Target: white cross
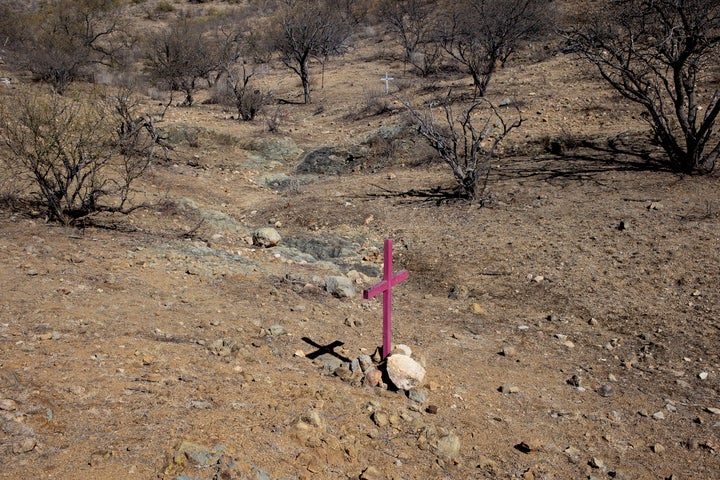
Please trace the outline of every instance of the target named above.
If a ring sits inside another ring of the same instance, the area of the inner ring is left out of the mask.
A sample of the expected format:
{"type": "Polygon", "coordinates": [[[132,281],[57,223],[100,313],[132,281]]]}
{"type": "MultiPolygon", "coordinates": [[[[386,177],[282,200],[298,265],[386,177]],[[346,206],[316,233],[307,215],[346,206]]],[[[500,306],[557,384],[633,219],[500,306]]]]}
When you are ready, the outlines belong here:
{"type": "Polygon", "coordinates": [[[389,92],[389,81],[391,81],[395,79],[393,78],[388,76],[388,75],[387,71],[385,75],[382,79],[381,77],[381,80],[385,81],[386,89],[386,94],[390,93],[389,92]]]}

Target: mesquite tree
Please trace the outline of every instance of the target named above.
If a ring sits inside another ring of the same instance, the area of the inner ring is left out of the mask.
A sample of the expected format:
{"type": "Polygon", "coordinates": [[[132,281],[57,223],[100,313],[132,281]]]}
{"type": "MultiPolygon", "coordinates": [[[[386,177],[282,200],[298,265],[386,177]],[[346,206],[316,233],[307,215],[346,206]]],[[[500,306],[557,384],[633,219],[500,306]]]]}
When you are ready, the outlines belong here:
{"type": "Polygon", "coordinates": [[[441,45],[450,57],[465,67],[472,77],[477,95],[483,96],[492,77],[498,67],[504,64],[518,48],[523,40],[529,40],[546,32],[553,21],[554,6],[552,1],[542,0],[450,0],[444,8],[445,14],[441,23],[441,45]]]}
{"type": "Polygon", "coordinates": [[[323,64],[328,57],[343,53],[347,47],[346,43],[352,31],[350,20],[331,0],[318,1],[312,0],[290,0],[285,7],[277,11],[276,28],[268,30],[271,45],[279,54],[284,64],[298,75],[302,83],[304,103],[311,103],[310,74],[310,60],[314,58],[320,60],[323,64]]]}
{"type": "Polygon", "coordinates": [[[453,108],[450,92],[440,106],[444,119],[439,121],[434,113],[438,106],[429,106],[424,113],[417,111],[407,101],[403,101],[417,127],[418,131],[451,169],[464,197],[471,201],[476,200],[484,194],[491,166],[491,161],[499,145],[511,131],[521,126],[523,119],[519,110],[515,107],[516,119],[510,122],[501,113],[500,108],[484,97],[479,98],[456,114],[453,108]]]}
{"type": "Polygon", "coordinates": [[[585,19],[568,34],[573,49],[597,67],[604,80],[626,98],[644,107],[644,118],[652,129],[655,141],[663,148],[673,169],[685,173],[708,173],[713,170],[720,155],[720,139],[714,128],[720,109],[720,4],[715,0],[607,0],[589,20],[585,19]]]}

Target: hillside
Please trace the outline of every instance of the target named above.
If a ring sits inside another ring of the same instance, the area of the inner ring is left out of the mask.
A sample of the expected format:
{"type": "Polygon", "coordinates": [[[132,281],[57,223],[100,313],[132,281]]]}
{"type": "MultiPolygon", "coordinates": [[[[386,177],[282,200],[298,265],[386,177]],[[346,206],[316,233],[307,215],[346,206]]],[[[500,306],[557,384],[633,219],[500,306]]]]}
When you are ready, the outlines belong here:
{"type": "MultiPolygon", "coordinates": [[[[125,216],[100,217],[87,228],[59,227],[19,203],[13,178],[0,177],[0,263],[0,478],[77,479],[456,479],[479,478],[536,479],[710,479],[720,471],[720,289],[720,204],[717,175],[687,178],[646,163],[636,151],[649,149],[637,111],[597,80],[588,66],[549,45],[537,45],[514,56],[492,81],[488,97],[498,102],[509,97],[520,109],[525,123],[507,138],[491,172],[484,205],[453,198],[453,176],[408,124],[402,100],[418,105],[454,92],[472,92],[472,80],[458,71],[421,80],[388,53],[397,47],[387,36],[366,32],[350,52],[327,63],[321,87],[318,64],[312,64],[314,99],[311,105],[272,104],[255,122],[239,122],[234,111],[203,102],[211,93],[203,90],[192,108],[173,104],[159,124],[175,148],[141,180],[138,199],[154,205],[125,216]],[[382,305],[380,299],[363,300],[361,291],[381,280],[383,239],[393,238],[395,270],[407,269],[410,277],[393,291],[393,340],[410,347],[427,372],[425,382],[411,395],[388,386],[367,386],[340,363],[374,353],[382,341],[382,305]],[[357,295],[340,299],[325,288],[330,275],[352,279],[357,295]],[[254,231],[273,226],[283,239],[268,249],[252,243],[254,231]],[[393,76],[388,96],[381,76],[393,76]],[[278,121],[278,132],[268,132],[268,120],[278,121]]],[[[297,99],[303,90],[291,71],[273,63],[256,80],[277,98],[297,99]]],[[[16,95],[24,77],[8,71],[9,83],[0,85],[2,97],[16,95]]],[[[143,104],[153,109],[167,97],[150,87],[139,94],[143,104]]]]}

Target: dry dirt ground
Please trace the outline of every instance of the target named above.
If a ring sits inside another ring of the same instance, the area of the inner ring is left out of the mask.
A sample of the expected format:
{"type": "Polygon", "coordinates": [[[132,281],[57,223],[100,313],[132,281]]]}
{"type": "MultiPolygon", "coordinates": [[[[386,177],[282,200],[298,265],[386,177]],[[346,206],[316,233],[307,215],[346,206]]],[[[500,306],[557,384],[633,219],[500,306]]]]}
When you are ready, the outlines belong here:
{"type": "MultiPolygon", "coordinates": [[[[486,205],[469,204],[442,196],[454,186],[447,167],[432,159],[420,140],[407,133],[391,141],[371,143],[348,171],[337,175],[299,175],[295,170],[305,153],[322,146],[357,148],[369,136],[404,122],[400,107],[372,114],[377,101],[398,107],[397,98],[378,95],[386,69],[397,79],[392,91],[418,100],[469,87],[466,76],[419,81],[375,51],[391,48],[381,42],[328,64],[323,89],[316,85],[314,104],[271,106],[266,114],[280,118],[280,133],[268,134],[265,117],[253,123],[239,123],[218,105],[171,108],[161,126],[174,134],[176,149],[145,178],[143,200],[158,206],[83,229],[63,228],[6,204],[0,210],[0,478],[77,479],[356,478],[433,479],[498,478],[553,479],[707,479],[720,477],[720,359],[718,355],[720,304],[720,190],[717,176],[689,178],[652,168],[628,149],[641,145],[632,109],[591,79],[588,68],[566,54],[546,55],[539,64],[520,56],[497,75],[489,96],[516,98],[527,122],[511,137],[490,178],[486,205]],[[391,389],[363,387],[356,378],[334,375],[335,361],[373,353],[382,340],[380,300],[363,300],[360,291],[378,280],[383,238],[395,239],[395,269],[408,269],[410,278],[394,290],[394,342],[409,345],[428,370],[416,400],[391,389]],[[357,297],[338,299],[322,289],[324,276],[344,274],[357,280],[357,297]],[[284,239],[276,248],[257,248],[248,241],[256,228],[275,225],[284,239]],[[313,352],[336,341],[343,344],[314,359],[313,352]],[[557,139],[556,155],[546,150],[557,139]]],[[[301,91],[290,72],[270,70],[261,78],[279,96],[290,98],[301,91]]]]}

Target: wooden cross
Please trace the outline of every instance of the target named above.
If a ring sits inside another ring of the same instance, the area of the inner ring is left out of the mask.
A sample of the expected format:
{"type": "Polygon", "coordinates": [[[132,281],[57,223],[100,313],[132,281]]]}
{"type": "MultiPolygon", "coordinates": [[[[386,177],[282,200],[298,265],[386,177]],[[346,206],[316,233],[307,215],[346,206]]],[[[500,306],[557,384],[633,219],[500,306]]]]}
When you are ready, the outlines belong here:
{"type": "Polygon", "coordinates": [[[383,336],[382,359],[386,358],[389,354],[391,350],[391,314],[392,288],[396,285],[407,279],[409,274],[407,270],[403,270],[399,272],[394,277],[392,270],[392,240],[387,238],[384,242],[384,268],[383,281],[371,287],[363,292],[363,298],[368,299],[372,298],[382,292],[383,294],[383,336]]]}
{"type": "Polygon", "coordinates": [[[389,81],[393,81],[395,79],[393,78],[388,76],[388,73],[386,72],[384,77],[380,78],[385,82],[386,88],[386,94],[390,93],[389,92],[389,81]]]}

